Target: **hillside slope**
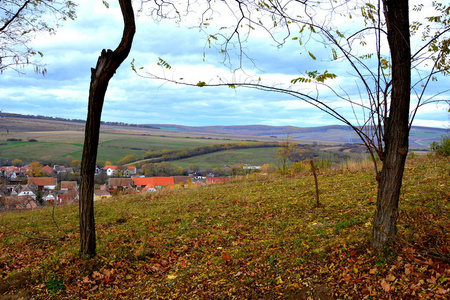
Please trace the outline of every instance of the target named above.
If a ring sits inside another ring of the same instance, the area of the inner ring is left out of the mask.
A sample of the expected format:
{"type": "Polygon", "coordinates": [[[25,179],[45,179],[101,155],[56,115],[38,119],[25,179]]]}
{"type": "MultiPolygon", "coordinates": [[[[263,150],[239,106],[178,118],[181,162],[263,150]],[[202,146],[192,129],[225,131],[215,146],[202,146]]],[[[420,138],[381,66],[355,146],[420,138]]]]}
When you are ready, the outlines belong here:
{"type": "MultiPolygon", "coordinates": [[[[170,130],[182,132],[192,132],[208,134],[221,134],[245,136],[268,137],[280,140],[290,137],[297,140],[305,140],[321,142],[337,142],[342,144],[347,143],[360,143],[360,139],[350,127],[339,125],[303,128],[291,126],[276,126],[254,125],[232,126],[204,126],[194,127],[178,125],[158,124],[149,124],[153,126],[166,130],[170,130]]],[[[439,141],[444,134],[448,133],[448,129],[413,126],[410,136],[410,147],[421,149],[426,148],[434,141],[439,141]]]]}
{"type": "Polygon", "coordinates": [[[449,235],[449,159],[425,158],[408,160],[399,213],[399,238],[394,250],[378,253],[368,246],[376,189],[376,183],[372,171],[323,172],[319,177],[322,207],[315,207],[313,178],[307,174],[296,177],[253,177],[199,188],[173,189],[151,194],[123,196],[95,204],[98,244],[98,256],[92,260],[79,256],[78,209],[76,205],[13,213],[2,215],[0,221],[0,299],[24,298],[43,299],[326,299],[446,299],[450,296],[449,235]]]}
{"type": "MultiPolygon", "coordinates": [[[[129,124],[114,122],[103,122],[101,132],[115,133],[165,135],[182,135],[188,133],[196,137],[251,139],[257,138],[260,140],[282,140],[291,137],[302,142],[339,143],[339,144],[350,143],[361,143],[358,137],[348,126],[338,125],[314,127],[277,126],[257,125],[213,126],[197,126],[199,127],[168,124],[129,124]]],[[[5,135],[15,132],[58,131],[84,131],[84,120],[71,120],[59,118],[16,114],[0,112],[0,134],[5,135]]],[[[448,129],[427,127],[413,126],[410,135],[410,148],[422,149],[426,148],[434,141],[439,141],[443,135],[448,134],[448,129]]]]}

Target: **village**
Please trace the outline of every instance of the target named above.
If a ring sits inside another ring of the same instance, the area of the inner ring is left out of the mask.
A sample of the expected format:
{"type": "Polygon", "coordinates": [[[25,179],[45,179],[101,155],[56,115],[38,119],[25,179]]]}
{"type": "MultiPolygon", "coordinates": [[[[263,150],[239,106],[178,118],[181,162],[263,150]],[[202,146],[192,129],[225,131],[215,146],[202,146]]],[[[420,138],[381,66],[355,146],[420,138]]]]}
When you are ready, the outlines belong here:
{"type": "MultiPolygon", "coordinates": [[[[43,166],[39,177],[33,175],[30,171],[30,165],[24,166],[6,166],[0,167],[1,180],[0,191],[0,211],[6,211],[38,208],[44,206],[62,205],[79,202],[79,181],[70,179],[70,174],[74,174],[74,170],[61,165],[43,166]]],[[[205,174],[194,172],[185,176],[164,176],[146,177],[139,172],[135,166],[119,166],[108,165],[95,168],[95,177],[103,183],[97,184],[94,193],[94,201],[109,198],[115,195],[154,192],[169,188],[183,188],[207,185],[231,180],[231,176],[219,176],[213,173],[205,174]]],[[[260,166],[252,166],[245,164],[242,168],[258,170],[260,166]]]]}

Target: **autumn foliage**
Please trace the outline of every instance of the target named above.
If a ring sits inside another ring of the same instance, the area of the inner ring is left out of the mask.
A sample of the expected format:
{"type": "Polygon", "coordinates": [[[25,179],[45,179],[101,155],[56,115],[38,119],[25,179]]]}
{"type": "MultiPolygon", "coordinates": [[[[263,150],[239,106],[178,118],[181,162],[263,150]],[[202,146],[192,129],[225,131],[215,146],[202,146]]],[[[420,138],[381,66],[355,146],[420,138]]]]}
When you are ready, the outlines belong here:
{"type": "Polygon", "coordinates": [[[360,171],[318,172],[322,207],[316,208],[314,180],[311,175],[293,176],[255,176],[200,188],[168,190],[144,195],[122,196],[96,203],[96,219],[98,238],[98,256],[92,259],[80,257],[77,207],[70,205],[1,215],[0,223],[0,296],[46,299],[326,299],[446,299],[450,298],[449,231],[449,158],[413,158],[407,164],[400,208],[398,241],[391,250],[377,252],[369,247],[370,230],[374,212],[377,186],[372,170],[360,171]]]}

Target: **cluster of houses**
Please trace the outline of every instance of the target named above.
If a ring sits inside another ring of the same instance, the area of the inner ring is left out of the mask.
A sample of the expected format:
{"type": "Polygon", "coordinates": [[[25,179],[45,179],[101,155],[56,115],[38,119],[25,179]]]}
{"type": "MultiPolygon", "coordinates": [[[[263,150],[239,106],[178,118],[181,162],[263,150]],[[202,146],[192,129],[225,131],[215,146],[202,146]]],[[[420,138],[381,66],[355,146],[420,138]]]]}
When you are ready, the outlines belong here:
{"type": "Polygon", "coordinates": [[[7,210],[35,208],[45,203],[50,204],[65,204],[77,202],[79,198],[78,191],[78,186],[76,181],[61,181],[58,186],[57,178],[53,177],[28,177],[26,183],[14,184],[4,184],[0,185],[0,209],[7,210]]]}
{"type": "MultiPolygon", "coordinates": [[[[42,172],[48,177],[33,177],[27,176],[28,167],[20,167],[6,166],[0,168],[1,175],[3,182],[0,186],[0,210],[29,209],[35,208],[41,205],[58,205],[71,203],[75,203],[79,201],[79,189],[77,181],[58,181],[57,176],[58,172],[74,172],[60,166],[55,166],[52,168],[48,166],[43,167],[42,172]]],[[[107,182],[94,191],[94,200],[112,197],[112,195],[120,193],[135,193],[152,192],[166,188],[177,187],[197,186],[222,182],[230,180],[230,177],[205,177],[194,174],[187,176],[145,177],[137,174],[136,167],[105,166],[104,168],[96,170],[96,174],[105,173],[109,177],[107,182]],[[120,173],[123,177],[117,178],[111,176],[116,176],[120,173]]]]}
{"type": "Polygon", "coordinates": [[[117,191],[129,191],[144,192],[155,191],[176,186],[180,187],[195,186],[202,186],[202,185],[218,183],[230,180],[230,177],[213,177],[191,176],[170,176],[166,177],[142,177],[120,178],[109,178],[107,186],[110,190],[117,191]]]}
{"type": "MultiPolygon", "coordinates": [[[[20,184],[27,181],[29,169],[30,169],[28,165],[20,167],[12,166],[4,166],[0,167],[0,175],[2,179],[10,184],[20,184]]],[[[61,165],[56,165],[53,167],[46,165],[41,170],[43,174],[49,177],[53,177],[57,178],[60,174],[70,174],[74,173],[73,168],[67,168],[61,165]]]]}

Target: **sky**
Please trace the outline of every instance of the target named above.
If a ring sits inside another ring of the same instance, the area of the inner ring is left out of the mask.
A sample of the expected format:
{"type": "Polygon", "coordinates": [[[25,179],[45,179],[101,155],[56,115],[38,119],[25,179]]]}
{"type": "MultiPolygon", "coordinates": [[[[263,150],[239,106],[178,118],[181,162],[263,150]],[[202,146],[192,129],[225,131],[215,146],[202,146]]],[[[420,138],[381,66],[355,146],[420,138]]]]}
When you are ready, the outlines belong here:
{"type": "MultiPolygon", "coordinates": [[[[272,86],[288,87],[290,81],[312,70],[327,70],[339,75],[329,83],[336,89],[358,101],[361,97],[361,86],[348,66],[341,62],[331,62],[329,53],[319,44],[310,43],[308,50],[299,46],[298,40],[289,39],[281,49],[263,32],[255,31],[244,45],[245,56],[242,61],[243,69],[233,72],[240,64],[236,48],[229,48],[230,60],[223,63],[224,57],[219,46],[213,44],[209,47],[205,33],[196,28],[188,28],[198,24],[198,16],[194,15],[180,23],[170,20],[157,22],[142,13],[137,19],[137,31],[131,52],[110,82],[103,109],[102,121],[138,124],[174,124],[190,126],[227,125],[263,125],[308,127],[341,124],[335,119],[316,108],[289,95],[258,91],[253,89],[222,87],[195,87],[179,85],[142,77],[149,73],[194,84],[200,81],[211,83],[236,81],[259,82],[272,86]],[[173,67],[165,70],[156,64],[161,57],[173,67]],[[140,76],[131,70],[131,60],[138,69],[140,76]],[[307,52],[314,53],[315,61],[307,52]]],[[[77,20],[62,23],[55,35],[39,34],[31,46],[45,54],[41,61],[46,66],[47,72],[45,76],[26,70],[26,74],[20,75],[13,71],[7,71],[0,75],[0,109],[5,112],[59,117],[73,119],[86,119],[91,67],[95,67],[97,59],[102,49],[115,49],[121,38],[123,25],[118,5],[111,0],[109,9],[105,7],[100,0],[78,0],[77,20]]],[[[423,107],[416,116],[414,125],[450,128],[448,105],[429,104],[423,107]]],[[[328,89],[309,84],[295,86],[310,95],[315,95],[319,90],[321,99],[352,121],[357,121],[351,106],[338,100],[328,89]]],[[[214,33],[216,28],[234,21],[225,15],[213,21],[208,30],[214,33]]],[[[444,86],[450,86],[450,78],[443,78],[435,88],[437,92],[444,86]]],[[[444,94],[437,96],[443,99],[449,95],[444,94]]],[[[357,112],[358,121],[364,117],[357,112]]]]}

